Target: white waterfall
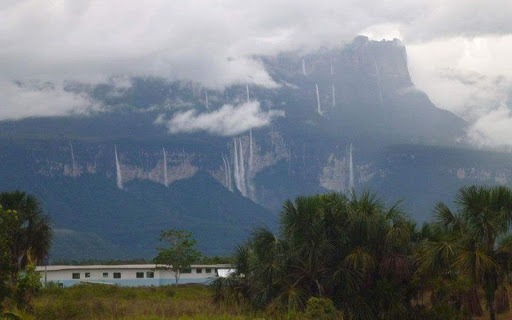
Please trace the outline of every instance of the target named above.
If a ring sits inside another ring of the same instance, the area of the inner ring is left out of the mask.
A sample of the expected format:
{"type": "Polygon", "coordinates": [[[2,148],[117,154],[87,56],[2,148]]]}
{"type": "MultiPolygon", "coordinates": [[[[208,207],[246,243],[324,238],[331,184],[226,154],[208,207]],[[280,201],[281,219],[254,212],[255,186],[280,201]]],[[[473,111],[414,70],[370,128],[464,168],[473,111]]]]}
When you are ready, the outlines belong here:
{"type": "Polygon", "coordinates": [[[333,84],[332,87],[332,107],[334,108],[336,104],[336,99],[335,88],[333,84]]]}
{"type": "Polygon", "coordinates": [[[319,89],[317,84],[315,84],[316,91],[317,107],[317,111],[319,115],[323,116],[323,113],[321,107],[319,92],[319,89]]]}
{"type": "Polygon", "coordinates": [[[334,75],[334,72],[332,60],[330,62],[330,74],[333,75],[334,75]]]}
{"type": "Polygon", "coordinates": [[[379,92],[379,94],[380,104],[383,105],[383,99],[381,86],[380,73],[380,72],[377,65],[376,59],[374,57],[374,64],[376,72],[377,80],[377,84],[379,92]]]}
{"type": "Polygon", "coordinates": [[[115,148],[115,154],[116,170],[117,186],[119,189],[123,189],[123,185],[121,168],[118,156],[117,147],[116,145],[115,148]]]}
{"type": "Polygon", "coordinates": [[[253,141],[252,130],[253,129],[249,130],[249,170],[250,174],[252,172],[253,162],[253,141]]]}
{"type": "Polygon", "coordinates": [[[302,72],[304,76],[308,75],[306,73],[306,68],[305,61],[306,60],[302,59],[302,72]]]}
{"type": "Polygon", "coordinates": [[[222,157],[224,166],[224,174],[225,186],[231,191],[233,191],[232,182],[231,169],[229,161],[229,160],[223,153],[222,157]]]}
{"type": "Polygon", "coordinates": [[[224,175],[224,183],[227,188],[229,184],[228,173],[228,166],[224,154],[222,154],[223,163],[224,175]]]}
{"type": "Polygon", "coordinates": [[[248,84],[246,84],[246,101],[249,102],[250,100],[249,89],[248,84]]]}
{"type": "Polygon", "coordinates": [[[239,158],[240,163],[239,166],[241,182],[241,189],[240,191],[244,197],[247,197],[247,191],[246,180],[247,182],[245,171],[245,165],[243,148],[241,139],[240,138],[238,139],[239,145],[239,153],[240,151],[239,158]]]}
{"type": "Polygon", "coordinates": [[[233,179],[231,171],[231,167],[229,158],[227,156],[226,159],[227,164],[228,182],[228,189],[231,191],[233,191],[233,187],[232,183],[233,179]]]}
{"type": "Polygon", "coordinates": [[[208,93],[208,91],[205,91],[205,105],[208,110],[209,108],[208,93]]]}
{"type": "Polygon", "coordinates": [[[349,149],[349,186],[352,190],[354,187],[354,177],[353,158],[353,151],[352,144],[350,144],[349,149]]]}
{"type": "Polygon", "coordinates": [[[165,148],[162,148],[163,152],[163,168],[164,180],[164,184],[167,188],[169,185],[168,177],[168,173],[167,154],[165,148]]]}
{"type": "Polygon", "coordinates": [[[253,141],[252,128],[249,132],[249,150],[248,173],[248,177],[247,181],[249,190],[249,197],[254,200],[255,196],[255,188],[251,178],[253,173],[254,157],[253,141]]]}
{"type": "Polygon", "coordinates": [[[75,177],[77,176],[77,171],[75,159],[73,146],[71,142],[72,141],[69,141],[70,149],[72,164],[72,176],[75,177]]]}
{"type": "Polygon", "coordinates": [[[238,190],[241,191],[241,183],[239,166],[238,153],[238,147],[237,138],[233,138],[233,143],[234,149],[233,154],[234,154],[233,158],[234,168],[233,172],[234,174],[235,185],[238,190]]]}
{"type": "Polygon", "coordinates": [[[242,142],[241,138],[233,138],[233,157],[234,167],[233,169],[235,184],[236,187],[244,197],[247,197],[247,182],[248,180],[246,175],[244,155],[242,142]]]}

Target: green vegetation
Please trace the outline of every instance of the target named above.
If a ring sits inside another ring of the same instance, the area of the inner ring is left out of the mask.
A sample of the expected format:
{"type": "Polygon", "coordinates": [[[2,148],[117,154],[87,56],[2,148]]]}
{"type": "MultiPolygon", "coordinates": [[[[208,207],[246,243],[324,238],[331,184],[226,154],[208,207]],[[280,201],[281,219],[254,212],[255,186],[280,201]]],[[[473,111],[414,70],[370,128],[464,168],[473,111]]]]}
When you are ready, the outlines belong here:
{"type": "Polygon", "coordinates": [[[409,258],[413,251],[411,239],[413,231],[412,223],[406,218],[396,205],[388,209],[370,193],[364,193],[359,197],[353,193],[350,198],[339,194],[321,195],[297,198],[295,202],[287,201],[281,214],[281,235],[275,235],[269,230],[262,228],[255,230],[249,242],[237,249],[235,266],[237,273],[230,279],[218,279],[214,285],[217,300],[234,299],[257,309],[274,308],[287,312],[301,311],[311,297],[330,298],[343,313],[346,319],[376,319],[380,318],[405,319],[410,315],[409,301],[413,298],[412,293],[403,284],[411,279],[412,262],[409,258]]]}
{"type": "Polygon", "coordinates": [[[233,258],[229,256],[216,256],[210,257],[204,256],[199,260],[199,264],[229,264],[233,263],[233,258]]]}
{"type": "Polygon", "coordinates": [[[234,307],[222,307],[213,303],[211,297],[211,292],[207,286],[197,285],[186,285],[142,288],[128,288],[115,286],[97,285],[80,285],[69,288],[53,288],[43,289],[34,301],[34,310],[33,314],[36,319],[44,320],[65,319],[69,320],[90,319],[128,319],[132,320],[141,319],[210,319],[227,320],[250,319],[254,317],[234,307]]]}
{"type": "Polygon", "coordinates": [[[35,264],[42,261],[45,257],[50,247],[52,235],[49,219],[42,211],[38,200],[34,197],[23,192],[17,191],[9,192],[0,193],[0,205],[6,210],[16,213],[17,217],[14,223],[9,226],[7,232],[10,242],[9,250],[11,259],[13,275],[17,274],[29,264],[35,264]]]}
{"type": "Polygon", "coordinates": [[[235,267],[238,271],[227,279],[220,278],[213,283],[214,299],[235,304],[250,310],[277,310],[282,314],[293,315],[305,309],[316,318],[330,317],[328,310],[331,301],[345,319],[467,319],[482,316],[484,306],[491,320],[496,319],[496,312],[504,313],[509,310],[510,275],[512,270],[512,237],[509,232],[512,225],[512,191],[504,187],[487,188],[471,186],[460,190],[456,199],[457,211],[452,212],[446,204],[440,203],[435,207],[435,219],[420,230],[400,211],[396,204],[388,208],[372,194],[366,192],[359,196],[353,193],[349,196],[333,194],[297,198],[295,202],[286,201],[281,214],[281,227],[278,236],[265,228],[256,229],[247,243],[238,247],[235,254],[235,267]],[[481,298],[486,302],[482,307],[481,298]]]}
{"type": "Polygon", "coordinates": [[[496,312],[505,312],[509,310],[508,290],[512,268],[512,233],[510,233],[512,218],[512,191],[504,187],[490,188],[471,186],[460,189],[455,202],[458,210],[453,212],[442,202],[435,207],[435,218],[433,223],[424,229],[426,239],[421,242],[416,253],[418,267],[417,272],[419,278],[424,279],[419,283],[424,292],[432,292],[435,304],[455,305],[457,310],[464,310],[472,315],[481,316],[483,312],[481,305],[479,292],[483,292],[483,297],[490,320],[496,320],[496,312]]]}
{"type": "MultiPolygon", "coordinates": [[[[183,285],[143,288],[126,288],[104,285],[80,285],[70,288],[47,287],[37,293],[38,278],[28,262],[14,280],[9,272],[0,274],[0,293],[18,305],[9,305],[11,316],[26,319],[123,319],[347,319],[351,320],[392,319],[420,320],[455,319],[503,320],[512,318],[510,310],[512,261],[512,190],[505,187],[469,187],[460,188],[452,207],[440,202],[435,208],[433,221],[418,228],[400,209],[399,203],[388,207],[374,195],[368,192],[357,195],[330,194],[301,197],[285,203],[281,213],[279,234],[261,227],[254,230],[247,242],[238,246],[232,260],[219,257],[201,259],[190,232],[172,229],[162,232],[161,237],[168,246],[159,250],[156,262],[176,266],[179,280],[179,271],[194,262],[232,261],[237,271],[228,278],[217,278],[210,287],[198,285],[183,285]],[[36,296],[29,310],[23,307],[27,305],[26,297],[36,296]]],[[[11,262],[12,233],[31,224],[19,222],[18,209],[0,209],[0,249],[7,254],[0,255],[2,270],[15,270],[11,262]]],[[[27,261],[34,259],[31,249],[27,249],[27,261]]]]}
{"type": "Polygon", "coordinates": [[[17,191],[0,193],[0,307],[10,309],[23,309],[30,308],[30,301],[41,285],[39,276],[35,271],[35,265],[43,260],[49,249],[51,241],[52,233],[48,217],[43,214],[37,199],[22,192],[17,191]]]}
{"type": "Polygon", "coordinates": [[[190,265],[195,262],[199,261],[201,254],[195,247],[196,242],[192,237],[191,231],[170,229],[160,233],[160,241],[165,243],[169,247],[162,248],[158,248],[158,254],[154,260],[155,263],[162,265],[161,268],[169,269],[175,278],[175,283],[178,284],[182,270],[190,268],[190,265]]]}

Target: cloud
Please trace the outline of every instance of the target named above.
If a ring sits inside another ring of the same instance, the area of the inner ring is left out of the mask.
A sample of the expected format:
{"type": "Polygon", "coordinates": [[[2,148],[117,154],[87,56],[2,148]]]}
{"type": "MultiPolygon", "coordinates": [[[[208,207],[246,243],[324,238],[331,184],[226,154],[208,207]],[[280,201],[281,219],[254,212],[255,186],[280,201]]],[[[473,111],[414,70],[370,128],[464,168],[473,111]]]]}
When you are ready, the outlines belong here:
{"type": "Polygon", "coordinates": [[[52,1],[19,0],[3,2],[0,8],[0,42],[2,46],[0,53],[0,67],[3,74],[11,78],[66,79],[97,81],[113,75],[149,75],[197,81],[211,87],[250,82],[262,86],[273,86],[272,80],[259,63],[251,58],[255,55],[274,54],[284,50],[336,45],[366,30],[373,30],[375,35],[382,36],[377,30],[396,30],[410,43],[450,36],[469,36],[495,34],[509,34],[512,29],[507,17],[512,16],[512,10],[507,0],[496,1],[460,0],[445,1],[437,0],[338,1],[326,0],[271,0],[249,1],[227,0],[215,1],[189,0],[185,2],[158,0],[137,1],[131,0],[112,0],[107,3],[97,0],[52,1]]]}
{"type": "Polygon", "coordinates": [[[18,120],[26,117],[45,116],[55,116],[87,113],[93,110],[97,110],[98,106],[85,95],[68,92],[63,89],[61,85],[37,82],[33,83],[24,84],[7,81],[0,81],[1,92],[0,97],[0,120],[18,120]]]}
{"type": "Polygon", "coordinates": [[[159,116],[155,122],[158,124],[165,124],[170,133],[188,133],[201,131],[205,131],[211,134],[226,136],[231,136],[240,134],[251,129],[267,126],[276,118],[284,116],[284,112],[280,110],[272,110],[265,112],[261,110],[259,102],[255,101],[251,101],[237,106],[226,104],[219,109],[211,112],[198,114],[196,110],[191,110],[175,114],[170,120],[166,120],[163,115],[159,116]]]}
{"type": "MultiPolygon", "coordinates": [[[[177,1],[155,0],[138,1],[132,0],[79,0],[67,1],[8,0],[0,2],[0,66],[2,82],[32,79],[62,83],[65,79],[96,83],[115,76],[157,76],[172,80],[188,80],[219,89],[232,84],[247,83],[265,87],[276,87],[273,80],[254,55],[270,55],[289,50],[310,50],[323,46],[332,47],[351,40],[356,34],[365,34],[374,39],[401,37],[408,49],[409,63],[413,81],[440,106],[474,122],[499,107],[512,82],[512,65],[507,60],[512,54],[512,6],[509,0],[385,0],[381,1],[371,0],[270,0],[250,1],[228,0],[211,1],[197,0],[177,1]],[[472,81],[464,80],[468,74],[472,81]]],[[[24,105],[26,112],[19,112],[21,102],[34,93],[13,90],[9,87],[0,89],[0,95],[11,95],[7,108],[16,110],[0,111],[4,114],[27,116],[65,114],[75,109],[64,107],[64,92],[54,92],[50,100],[60,95],[60,102],[40,108],[24,105]],[[12,97],[17,93],[21,95],[19,99],[12,97]]],[[[71,95],[67,99],[88,99],[71,95]]]]}
{"type": "Polygon", "coordinates": [[[512,112],[507,106],[501,106],[478,119],[468,130],[468,136],[472,143],[482,146],[488,146],[495,147],[510,146],[512,134],[512,112]]]}
{"type": "Polygon", "coordinates": [[[416,86],[425,91],[437,106],[455,113],[471,123],[468,133],[469,140],[479,144],[494,146],[505,144],[512,145],[512,131],[501,127],[511,123],[506,107],[512,99],[512,66],[509,61],[512,50],[512,35],[505,36],[495,36],[477,37],[470,39],[461,37],[437,40],[408,46],[410,72],[416,86]],[[496,126],[491,125],[490,120],[497,122],[496,126]]]}
{"type": "Polygon", "coordinates": [[[508,0],[491,0],[487,1],[475,0],[428,0],[424,1],[414,1],[417,5],[415,14],[413,19],[404,22],[403,34],[406,39],[416,42],[427,42],[433,39],[459,37],[464,37],[469,38],[486,36],[505,35],[512,33],[512,25],[508,22],[509,18],[512,14],[512,6],[508,0]]]}
{"type": "Polygon", "coordinates": [[[471,109],[478,105],[493,108],[505,99],[512,82],[512,66],[509,62],[510,53],[512,53],[512,35],[468,39],[460,38],[446,39],[408,46],[410,72],[417,86],[428,93],[438,106],[450,110],[470,119],[474,113],[471,109]]]}

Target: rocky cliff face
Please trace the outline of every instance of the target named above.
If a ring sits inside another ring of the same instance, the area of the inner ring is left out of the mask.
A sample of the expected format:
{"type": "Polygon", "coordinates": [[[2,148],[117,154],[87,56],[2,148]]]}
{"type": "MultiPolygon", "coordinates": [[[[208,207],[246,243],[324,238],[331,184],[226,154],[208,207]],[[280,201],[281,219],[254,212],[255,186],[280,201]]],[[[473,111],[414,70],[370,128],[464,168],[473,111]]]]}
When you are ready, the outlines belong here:
{"type": "Polygon", "coordinates": [[[499,153],[490,161],[483,151],[460,149],[456,141],[464,132],[464,122],[452,114],[435,107],[424,93],[415,88],[408,73],[406,49],[398,40],[376,42],[360,36],[351,43],[341,48],[303,55],[292,53],[260,58],[279,87],[272,90],[243,85],[230,87],[222,91],[208,90],[190,82],[170,82],[160,79],[132,79],[132,86],[120,89],[109,83],[96,86],[69,83],[68,90],[85,92],[107,106],[110,111],[87,117],[34,119],[0,123],[0,190],[20,188],[38,193],[57,227],[66,231],[93,232],[93,238],[106,238],[106,247],[130,248],[131,234],[138,234],[139,252],[153,249],[156,240],[144,241],[144,234],[172,224],[192,229],[210,252],[220,253],[229,251],[227,242],[239,242],[248,231],[244,224],[249,221],[273,225],[284,200],[304,194],[372,189],[391,200],[405,199],[407,207],[418,221],[428,219],[430,209],[436,201],[449,200],[449,194],[465,183],[490,183],[511,181],[512,170],[507,167],[508,155],[499,153]],[[252,129],[235,136],[214,136],[199,132],[169,134],[164,126],[155,124],[156,118],[169,118],[177,112],[195,110],[199,113],[213,112],[227,103],[235,105],[248,101],[247,96],[260,102],[263,110],[279,109],[287,115],[276,120],[270,126],[252,129]],[[220,249],[214,245],[217,238],[225,239],[220,249]],[[428,147],[424,145],[441,145],[445,147],[428,147]]]}

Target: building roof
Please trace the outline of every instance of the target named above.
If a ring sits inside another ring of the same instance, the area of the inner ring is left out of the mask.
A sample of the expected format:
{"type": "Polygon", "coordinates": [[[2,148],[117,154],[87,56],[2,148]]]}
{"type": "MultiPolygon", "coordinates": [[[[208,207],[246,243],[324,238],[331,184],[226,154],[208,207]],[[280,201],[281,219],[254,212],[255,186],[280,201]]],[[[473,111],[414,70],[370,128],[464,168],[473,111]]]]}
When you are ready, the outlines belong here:
{"type": "MultiPolygon", "coordinates": [[[[141,269],[145,270],[150,269],[157,269],[166,268],[170,267],[166,265],[146,264],[127,264],[125,265],[50,265],[46,266],[46,271],[53,271],[76,270],[112,270],[125,269],[136,270],[141,269]]],[[[214,264],[210,265],[200,264],[195,264],[190,266],[193,268],[208,268],[227,269],[231,269],[233,265],[227,264],[214,264]]],[[[45,266],[37,266],[35,271],[45,271],[45,266]]]]}

